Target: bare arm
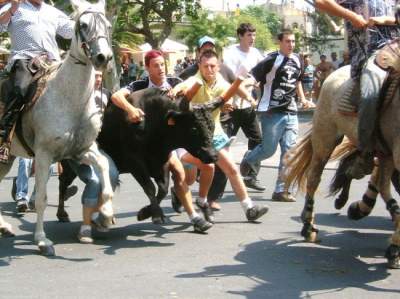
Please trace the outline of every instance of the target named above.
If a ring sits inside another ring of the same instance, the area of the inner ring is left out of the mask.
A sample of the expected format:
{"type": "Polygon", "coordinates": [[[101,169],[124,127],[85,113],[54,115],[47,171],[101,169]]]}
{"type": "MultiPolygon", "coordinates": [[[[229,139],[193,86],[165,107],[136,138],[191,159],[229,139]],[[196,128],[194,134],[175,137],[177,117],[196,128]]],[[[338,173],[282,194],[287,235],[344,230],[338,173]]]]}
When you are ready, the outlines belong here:
{"type": "Polygon", "coordinates": [[[305,97],[302,85],[300,81],[298,81],[296,87],[296,91],[298,96],[300,100],[300,102],[305,109],[311,108],[315,107],[315,104],[310,101],[308,101],[305,97]]]}
{"type": "Polygon", "coordinates": [[[132,122],[140,122],[145,114],[142,110],[131,105],[127,100],[127,98],[130,94],[128,89],[122,88],[113,94],[111,97],[112,102],[118,107],[127,112],[128,116],[128,120],[132,122]]]}
{"type": "Polygon", "coordinates": [[[0,15],[0,24],[5,24],[9,23],[12,17],[18,9],[19,5],[23,0],[11,0],[11,7],[0,15]]]}
{"type": "Polygon", "coordinates": [[[315,0],[315,4],[317,9],[321,11],[322,11],[334,16],[340,17],[349,21],[353,24],[354,27],[358,28],[362,28],[366,27],[368,23],[367,20],[365,20],[363,16],[359,15],[352,11],[345,8],[338,4],[337,4],[335,0],[315,0]]]}

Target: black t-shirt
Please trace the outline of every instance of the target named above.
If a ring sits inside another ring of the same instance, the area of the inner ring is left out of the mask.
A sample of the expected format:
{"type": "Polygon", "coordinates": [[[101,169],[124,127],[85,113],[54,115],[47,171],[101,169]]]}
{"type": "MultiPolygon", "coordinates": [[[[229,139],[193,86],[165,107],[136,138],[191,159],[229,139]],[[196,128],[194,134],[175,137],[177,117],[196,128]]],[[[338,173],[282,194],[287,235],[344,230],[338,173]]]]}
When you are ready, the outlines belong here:
{"type": "MultiPolygon", "coordinates": [[[[124,88],[128,89],[131,93],[136,91],[145,89],[149,87],[149,80],[150,79],[146,78],[143,80],[137,80],[132,82],[128,85],[124,87],[124,88]]],[[[182,82],[183,81],[179,78],[175,77],[166,77],[167,81],[170,86],[173,87],[182,82]]]]}
{"type": "Polygon", "coordinates": [[[297,96],[296,89],[298,81],[302,81],[303,71],[303,64],[298,54],[292,54],[288,57],[281,54],[281,53],[278,51],[271,53],[250,71],[256,80],[261,83],[262,89],[261,99],[258,106],[258,111],[268,111],[293,112],[293,113],[297,112],[297,107],[296,100],[297,96]]]}

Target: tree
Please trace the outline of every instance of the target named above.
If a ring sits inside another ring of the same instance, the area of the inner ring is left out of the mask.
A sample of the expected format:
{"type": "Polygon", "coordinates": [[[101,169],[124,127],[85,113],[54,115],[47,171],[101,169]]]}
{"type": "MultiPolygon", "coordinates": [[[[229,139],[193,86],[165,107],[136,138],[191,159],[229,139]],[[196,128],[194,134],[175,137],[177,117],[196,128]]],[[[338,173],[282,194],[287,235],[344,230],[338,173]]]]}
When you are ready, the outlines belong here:
{"type": "Polygon", "coordinates": [[[247,22],[251,23],[255,27],[257,32],[256,47],[262,50],[268,50],[275,47],[272,36],[268,28],[264,22],[264,19],[259,19],[260,16],[256,14],[250,14],[247,10],[243,10],[238,16],[228,16],[220,14],[216,15],[212,15],[209,11],[201,10],[198,14],[198,18],[189,18],[189,26],[185,25],[179,26],[176,33],[177,37],[183,39],[191,49],[196,48],[198,39],[204,35],[208,35],[212,37],[216,40],[217,48],[220,49],[230,44],[236,40],[236,29],[240,23],[247,22]]]}
{"type": "Polygon", "coordinates": [[[269,10],[264,6],[258,6],[252,5],[254,6],[248,6],[242,13],[242,14],[252,16],[258,20],[265,24],[272,36],[275,37],[279,34],[281,30],[283,25],[283,21],[282,17],[281,17],[275,13],[269,10]]]}

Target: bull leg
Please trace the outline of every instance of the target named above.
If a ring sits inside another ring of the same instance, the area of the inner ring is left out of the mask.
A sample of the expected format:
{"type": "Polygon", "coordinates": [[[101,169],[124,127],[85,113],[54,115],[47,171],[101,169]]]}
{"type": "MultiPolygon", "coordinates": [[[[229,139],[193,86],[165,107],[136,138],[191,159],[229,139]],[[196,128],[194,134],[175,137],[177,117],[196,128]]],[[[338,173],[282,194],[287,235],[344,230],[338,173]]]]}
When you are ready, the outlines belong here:
{"type": "Polygon", "coordinates": [[[131,173],[139,183],[150,200],[150,205],[143,207],[139,212],[137,216],[138,220],[142,221],[148,218],[152,217],[152,222],[155,224],[160,224],[164,223],[164,215],[162,210],[159,205],[159,202],[156,196],[156,190],[154,185],[150,178],[149,174],[143,168],[139,175],[139,172],[137,168],[135,173],[131,173]]]}
{"type": "Polygon", "coordinates": [[[357,201],[351,204],[348,209],[348,218],[354,220],[359,220],[369,215],[374,207],[376,203],[376,199],[379,193],[378,187],[379,167],[375,166],[373,171],[366,191],[363,196],[361,201],[357,201]]]}
{"type": "Polygon", "coordinates": [[[39,248],[41,254],[47,256],[51,256],[55,255],[53,243],[50,239],[46,238],[46,235],[44,229],[44,213],[47,203],[46,187],[49,177],[49,170],[51,163],[51,158],[49,154],[41,150],[35,151],[36,155],[36,163],[35,184],[36,192],[35,205],[37,216],[36,228],[34,238],[39,248]]]}
{"type": "Polygon", "coordinates": [[[96,143],[93,143],[89,150],[83,157],[83,161],[88,161],[97,171],[101,184],[102,188],[101,201],[99,209],[101,224],[105,227],[109,227],[115,223],[115,219],[114,214],[112,203],[113,194],[113,190],[110,179],[109,162],[107,158],[100,152],[96,143]]]}
{"type": "Polygon", "coordinates": [[[395,231],[392,235],[390,244],[386,251],[385,256],[388,260],[388,267],[395,269],[400,269],[400,209],[396,201],[393,199],[390,188],[390,179],[394,169],[394,164],[390,158],[385,158],[380,160],[380,172],[378,180],[379,184],[379,189],[382,197],[386,204],[387,208],[391,214],[395,227],[395,231]]]}
{"type": "MultiPolygon", "coordinates": [[[[76,176],[75,172],[73,170],[67,162],[67,161],[64,160],[60,162],[62,166],[63,171],[62,172],[59,176],[59,200],[57,212],[57,217],[60,222],[70,222],[69,216],[67,212],[65,211],[65,207],[64,202],[70,197],[74,190],[73,191],[69,191],[69,187],[72,183],[76,176]]],[[[70,188],[74,187],[75,186],[71,186],[70,188]]]]}

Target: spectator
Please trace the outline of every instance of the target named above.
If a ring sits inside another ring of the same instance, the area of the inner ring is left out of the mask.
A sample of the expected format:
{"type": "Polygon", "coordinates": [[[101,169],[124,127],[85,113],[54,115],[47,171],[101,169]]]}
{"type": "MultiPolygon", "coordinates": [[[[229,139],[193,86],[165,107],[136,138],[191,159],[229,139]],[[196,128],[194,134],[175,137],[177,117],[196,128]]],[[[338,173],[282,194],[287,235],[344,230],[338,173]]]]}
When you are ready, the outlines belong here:
{"type": "Polygon", "coordinates": [[[137,70],[138,68],[135,62],[131,59],[129,64],[128,67],[128,76],[129,82],[134,81],[137,79],[137,70]]]}
{"type": "Polygon", "coordinates": [[[313,106],[312,102],[307,101],[304,95],[301,83],[301,79],[303,71],[301,61],[298,55],[293,52],[295,47],[295,36],[291,30],[285,30],[278,35],[279,45],[279,51],[272,52],[263,60],[254,67],[251,72],[255,79],[261,84],[262,96],[257,109],[259,113],[262,131],[262,143],[260,144],[251,151],[247,152],[242,161],[240,168],[242,176],[247,176],[250,170],[258,163],[274,155],[279,143],[281,152],[278,177],[272,199],[276,201],[289,202],[294,202],[295,200],[291,193],[285,190],[285,184],[283,180],[283,158],[285,154],[291,147],[295,145],[298,133],[298,124],[296,99],[296,95],[300,98],[301,104],[306,108],[313,106]]]}
{"type": "Polygon", "coordinates": [[[305,96],[308,100],[312,100],[313,99],[314,79],[315,67],[312,65],[311,60],[309,55],[304,55],[304,73],[302,79],[303,88],[305,96]]]}
{"type": "Polygon", "coordinates": [[[340,62],[337,58],[337,53],[335,52],[331,52],[331,62],[334,67],[334,70],[338,69],[340,64],[340,62]]]}
{"type": "Polygon", "coordinates": [[[351,63],[349,51],[347,51],[347,50],[343,52],[343,59],[339,66],[340,67],[344,67],[342,66],[349,65],[351,63]]]}
{"type": "Polygon", "coordinates": [[[183,71],[182,60],[180,59],[178,59],[174,68],[174,72],[175,76],[179,76],[179,74],[183,71]]]}
{"type": "Polygon", "coordinates": [[[320,91],[325,80],[329,75],[331,73],[334,71],[334,67],[332,63],[328,61],[326,55],[322,54],[320,57],[320,63],[317,65],[315,73],[316,78],[315,91],[315,95],[316,99],[318,99],[320,91]]]}

